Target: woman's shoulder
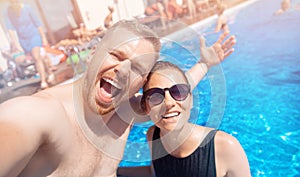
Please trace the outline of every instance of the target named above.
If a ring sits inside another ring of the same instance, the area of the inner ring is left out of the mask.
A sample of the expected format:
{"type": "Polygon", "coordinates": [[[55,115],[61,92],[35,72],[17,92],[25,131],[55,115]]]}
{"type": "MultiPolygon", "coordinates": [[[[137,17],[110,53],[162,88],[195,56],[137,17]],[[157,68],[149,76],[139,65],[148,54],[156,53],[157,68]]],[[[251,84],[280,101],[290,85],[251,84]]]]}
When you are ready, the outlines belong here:
{"type": "Polygon", "coordinates": [[[235,142],[239,141],[233,136],[221,130],[219,130],[216,132],[216,136],[215,136],[217,144],[218,143],[222,143],[229,144],[227,143],[232,144],[234,142],[235,142]]]}
{"type": "Polygon", "coordinates": [[[251,176],[248,162],[247,157],[243,148],[237,138],[227,133],[222,131],[218,131],[215,138],[215,157],[219,167],[221,166],[223,170],[225,170],[224,174],[225,173],[229,171],[230,171],[236,175],[234,176],[251,176]]]}
{"type": "Polygon", "coordinates": [[[240,148],[241,150],[241,145],[237,138],[223,131],[220,130],[216,132],[215,139],[215,143],[216,149],[218,152],[218,148],[222,154],[229,155],[233,155],[237,153],[240,148]]]}
{"type": "Polygon", "coordinates": [[[237,141],[237,139],[233,136],[228,133],[225,132],[221,130],[217,130],[216,137],[216,139],[220,141],[221,142],[233,141],[237,141]]]}
{"type": "Polygon", "coordinates": [[[237,139],[231,135],[221,130],[216,129],[203,126],[196,125],[195,130],[193,134],[193,138],[196,139],[201,139],[202,141],[208,137],[208,136],[212,138],[213,136],[214,138],[214,140],[215,144],[221,147],[225,147],[232,148],[230,147],[235,146],[239,143],[237,139]]]}

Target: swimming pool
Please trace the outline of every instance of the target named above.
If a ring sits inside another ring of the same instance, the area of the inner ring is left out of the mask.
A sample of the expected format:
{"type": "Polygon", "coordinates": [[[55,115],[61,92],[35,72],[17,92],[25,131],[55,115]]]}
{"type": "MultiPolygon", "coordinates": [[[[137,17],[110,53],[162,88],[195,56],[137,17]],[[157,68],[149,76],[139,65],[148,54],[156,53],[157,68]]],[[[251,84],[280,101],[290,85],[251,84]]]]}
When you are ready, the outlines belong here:
{"type": "MultiPolygon", "coordinates": [[[[221,91],[221,95],[225,94],[225,98],[221,96],[217,101],[226,102],[217,114],[221,115],[216,124],[212,121],[211,125],[235,136],[240,142],[244,148],[249,160],[252,176],[267,177],[275,177],[279,176],[290,177],[300,176],[300,120],[300,76],[300,10],[292,10],[279,16],[273,16],[274,12],[279,8],[280,0],[261,0],[259,1],[249,1],[234,9],[229,26],[232,34],[236,35],[238,42],[235,47],[236,51],[218,69],[223,75],[225,91],[221,91]]],[[[152,123],[136,124],[131,131],[121,166],[142,165],[148,165],[150,158],[145,136],[147,129],[152,123]]],[[[175,35],[181,43],[166,42],[163,47],[162,54],[176,58],[178,63],[186,70],[197,60],[191,54],[199,57],[199,46],[197,36],[189,35],[175,35]]],[[[194,111],[198,118],[195,122],[199,124],[207,124],[213,107],[212,95],[213,87],[217,87],[211,82],[215,79],[213,74],[209,74],[198,86],[194,92],[197,96],[194,111]]],[[[199,33],[204,33],[213,29],[214,19],[207,23],[201,23],[191,26],[199,33]]],[[[218,35],[210,35],[206,37],[209,44],[216,39],[218,35]]],[[[292,3],[300,3],[299,0],[292,3]]]]}

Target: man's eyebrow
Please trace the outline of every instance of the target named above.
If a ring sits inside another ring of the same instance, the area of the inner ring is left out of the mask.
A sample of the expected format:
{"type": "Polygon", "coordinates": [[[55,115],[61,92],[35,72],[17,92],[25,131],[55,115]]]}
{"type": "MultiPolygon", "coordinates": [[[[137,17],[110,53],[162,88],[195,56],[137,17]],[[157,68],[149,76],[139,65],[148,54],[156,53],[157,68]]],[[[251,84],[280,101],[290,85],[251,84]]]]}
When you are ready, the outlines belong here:
{"type": "Polygon", "coordinates": [[[128,55],[126,54],[127,53],[121,50],[115,49],[117,48],[111,48],[113,49],[108,49],[108,53],[116,54],[117,56],[118,57],[122,59],[124,59],[128,58],[128,55]]]}

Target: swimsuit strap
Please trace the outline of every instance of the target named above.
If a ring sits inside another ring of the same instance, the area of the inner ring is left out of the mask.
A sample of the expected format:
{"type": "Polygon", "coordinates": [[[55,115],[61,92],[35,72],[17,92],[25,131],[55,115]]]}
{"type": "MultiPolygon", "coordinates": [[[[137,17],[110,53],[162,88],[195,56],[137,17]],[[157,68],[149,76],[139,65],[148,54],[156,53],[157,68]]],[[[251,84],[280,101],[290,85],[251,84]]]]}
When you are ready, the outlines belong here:
{"type": "Polygon", "coordinates": [[[210,139],[213,139],[215,135],[218,130],[214,129],[215,130],[211,130],[206,136],[203,140],[200,145],[200,147],[203,147],[204,146],[212,140],[210,139]]]}

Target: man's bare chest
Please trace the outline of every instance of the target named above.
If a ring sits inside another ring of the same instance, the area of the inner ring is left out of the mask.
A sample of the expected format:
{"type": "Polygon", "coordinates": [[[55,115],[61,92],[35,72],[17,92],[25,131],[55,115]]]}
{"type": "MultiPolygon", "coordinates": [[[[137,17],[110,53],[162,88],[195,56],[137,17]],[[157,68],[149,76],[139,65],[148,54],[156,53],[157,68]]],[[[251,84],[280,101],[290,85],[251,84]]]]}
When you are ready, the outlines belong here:
{"type": "Polygon", "coordinates": [[[88,141],[86,141],[80,138],[75,138],[75,140],[70,144],[63,151],[59,150],[59,146],[64,146],[58,144],[45,146],[41,147],[33,156],[23,171],[20,176],[38,176],[61,177],[80,176],[85,177],[92,176],[90,177],[99,176],[114,176],[116,172],[120,160],[119,158],[115,158],[108,154],[104,151],[96,147],[88,141]]]}
{"type": "Polygon", "coordinates": [[[116,172],[118,165],[120,161],[118,159],[114,159],[108,156],[104,153],[97,149],[85,149],[83,152],[83,148],[81,151],[77,151],[76,153],[71,153],[63,159],[56,169],[50,176],[52,177],[71,176],[80,176],[85,177],[92,176],[90,177],[103,176],[114,176],[116,172]]]}

